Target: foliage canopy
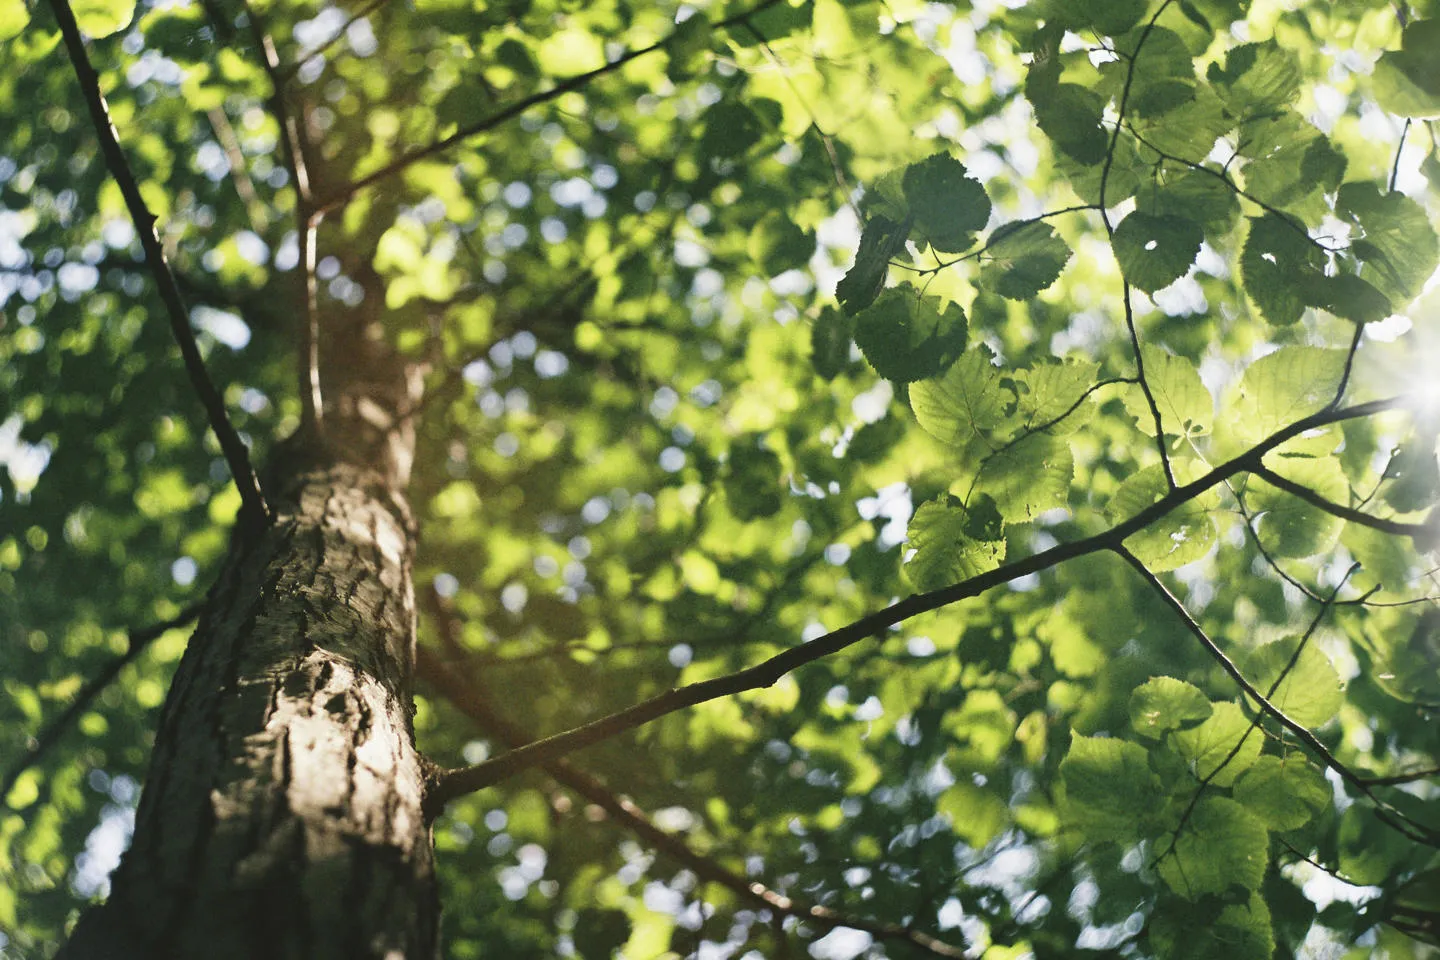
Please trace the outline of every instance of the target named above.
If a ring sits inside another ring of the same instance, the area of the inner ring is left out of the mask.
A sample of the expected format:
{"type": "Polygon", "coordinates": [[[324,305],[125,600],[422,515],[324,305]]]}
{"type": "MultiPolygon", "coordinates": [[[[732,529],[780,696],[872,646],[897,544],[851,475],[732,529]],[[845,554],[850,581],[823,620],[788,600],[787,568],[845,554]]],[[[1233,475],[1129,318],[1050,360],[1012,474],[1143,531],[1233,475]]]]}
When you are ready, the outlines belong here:
{"type": "MultiPolygon", "coordinates": [[[[479,764],[434,826],[450,956],[980,956],[1272,957],[1339,947],[1416,958],[1440,942],[1440,667],[1435,374],[1440,6],[1335,0],[1042,0],[1012,9],[1001,3],[370,0],[366,2],[72,0],[126,156],[233,424],[258,460],[302,418],[296,342],[313,309],[321,365],[344,352],[326,338],[327,318],[368,310],[393,345],[428,368],[412,499],[419,527],[421,745],[438,763],[479,764]],[[533,737],[569,731],[657,696],[653,722],[578,736],[493,784],[481,762],[533,737]]],[[[0,0],[0,662],[0,932],[0,956],[48,956],[83,900],[103,894],[193,608],[222,561],[241,497],[176,357],[160,297],[48,6],[0,0]]]]}

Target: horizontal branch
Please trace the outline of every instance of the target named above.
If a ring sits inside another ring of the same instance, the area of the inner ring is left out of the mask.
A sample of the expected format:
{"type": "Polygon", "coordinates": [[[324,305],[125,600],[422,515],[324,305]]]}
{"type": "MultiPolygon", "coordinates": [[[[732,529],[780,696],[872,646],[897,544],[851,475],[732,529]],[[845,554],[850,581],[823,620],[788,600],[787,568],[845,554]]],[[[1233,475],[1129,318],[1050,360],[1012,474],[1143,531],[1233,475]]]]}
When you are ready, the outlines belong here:
{"type": "MultiPolygon", "coordinates": [[[[614,72],[636,59],[665,48],[673,38],[672,34],[650,45],[628,51],[600,67],[560,82],[550,88],[524,98],[490,116],[462,128],[450,135],[404,154],[387,165],[343,187],[335,193],[317,202],[313,212],[321,214],[330,212],[346,203],[357,194],[403,171],[413,164],[445,151],[464,141],[494,129],[534,107],[554,100],[567,93],[583,88],[594,80],[614,72]]],[[[763,0],[755,6],[714,24],[712,28],[723,29],[742,23],[748,18],[776,4],[781,0],[763,0]]]]}
{"type": "Polygon", "coordinates": [[[1433,779],[1440,778],[1440,766],[1427,769],[1417,770],[1406,773],[1377,777],[1364,777],[1363,782],[1369,786],[1387,786],[1400,785],[1433,779]]]}
{"type": "Polygon", "coordinates": [[[825,635],[800,644],[751,667],[727,675],[673,689],[615,713],[533,743],[477,765],[440,774],[427,801],[438,809],[450,800],[491,785],[533,765],[609,739],[671,713],[715,699],[769,686],[787,673],[871,637],[879,637],[891,627],[916,616],[981,594],[992,588],[1079,557],[1122,547],[1123,541],[1200,494],[1239,473],[1252,471],[1269,451],[1308,430],[1393,409],[1403,404],[1401,398],[1390,398],[1316,413],[1298,420],[1200,478],[1175,489],[1133,517],[1089,538],[1059,545],[947,587],[909,597],[825,635]]]}
{"type": "Polygon", "coordinates": [[[0,781],[0,800],[7,796],[22,774],[42,759],[76,720],[118,676],[125,666],[135,661],[151,643],[166,632],[190,622],[198,616],[203,605],[203,600],[189,606],[170,619],[129,633],[126,652],[106,665],[102,671],[85,684],[64,711],[41,730],[33,739],[29,747],[0,781]]]}
{"type": "Polygon", "coordinates": [[[271,513],[244,445],[229,418],[221,396],[205,368],[182,296],[156,231],[156,219],[147,208],[136,179],[120,145],[97,74],[89,60],[77,22],[67,0],[50,0],[101,146],[108,170],[118,184],[169,317],[170,325],[192,385],[205,410],[210,425],[216,435],[242,501],[242,511],[268,523],[271,513]]]}
{"type": "MultiPolygon", "coordinates": [[[[560,758],[540,763],[547,776],[607,812],[616,822],[675,862],[687,868],[703,880],[717,884],[760,909],[821,924],[828,929],[843,926],[868,932],[877,939],[904,941],[942,958],[964,958],[964,950],[919,931],[897,924],[846,914],[823,906],[804,904],[732,871],[716,859],[697,853],[680,837],[659,829],[641,807],[614,792],[597,778],[560,758]]],[[[462,675],[463,665],[443,661],[423,645],[417,649],[417,674],[439,690],[447,701],[508,747],[514,749],[532,741],[527,732],[497,713],[476,683],[462,675]]]]}
{"type": "Polygon", "coordinates": [[[1333,516],[1371,528],[1381,532],[1399,536],[1424,537],[1432,531],[1424,524],[1408,523],[1373,516],[1360,510],[1333,502],[1311,489],[1289,479],[1262,465],[1258,465],[1249,472],[1271,485],[1304,501],[1333,516]]]}

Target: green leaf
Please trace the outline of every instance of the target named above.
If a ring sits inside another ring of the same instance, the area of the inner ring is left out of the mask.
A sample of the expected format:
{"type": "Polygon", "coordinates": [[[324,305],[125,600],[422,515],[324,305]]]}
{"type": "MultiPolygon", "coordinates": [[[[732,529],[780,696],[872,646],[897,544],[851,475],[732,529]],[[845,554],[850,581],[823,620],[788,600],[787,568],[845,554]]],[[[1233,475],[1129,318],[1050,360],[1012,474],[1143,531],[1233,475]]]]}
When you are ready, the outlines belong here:
{"type": "Polygon", "coordinates": [[[1336,205],[1337,213],[1359,227],[1360,239],[1352,239],[1351,252],[1364,263],[1362,277],[1396,303],[1406,304],[1417,295],[1440,261],[1440,243],[1425,211],[1415,200],[1397,192],[1381,193],[1378,185],[1370,182],[1352,182],[1341,186],[1336,205]]]}
{"type": "Polygon", "coordinates": [[[856,317],[855,339],[865,357],[880,375],[899,382],[908,382],[934,376],[944,371],[961,355],[967,339],[967,324],[963,309],[953,302],[940,309],[936,298],[924,296],[908,283],[884,291],[874,302],[856,317]]]}
{"type": "Polygon", "coordinates": [[[1249,658],[1248,673],[1253,684],[1270,702],[1293,720],[1307,727],[1320,726],[1335,716],[1344,701],[1343,688],[1334,666],[1311,638],[1295,656],[1301,638],[1293,637],[1261,645],[1249,658]],[[1293,658],[1295,666],[1289,667],[1293,658]]]}
{"type": "Polygon", "coordinates": [[[909,225],[896,222],[881,216],[873,216],[863,229],[855,261],[836,287],[836,297],[846,313],[853,316],[872,304],[883,288],[888,275],[889,261],[904,246],[909,225]]]}
{"type": "Polygon", "coordinates": [[[1100,165],[1105,159],[1109,140],[1107,132],[1101,122],[1105,102],[1101,97],[1084,87],[1068,83],[1060,83],[1044,90],[1043,94],[1028,91],[1034,110],[1036,123],[1057,148],[1082,165],[1100,165]]]}
{"type": "Polygon", "coordinates": [[[1376,65],[1372,80],[1372,88],[1381,107],[1388,112],[1417,119],[1432,119],[1440,117],[1440,68],[1436,67],[1435,51],[1440,48],[1440,19],[1424,19],[1410,22],[1402,32],[1401,50],[1384,52],[1376,65]]]}
{"type": "Polygon", "coordinates": [[[1377,322],[1389,316],[1393,311],[1390,299],[1366,280],[1350,274],[1316,277],[1313,285],[1305,291],[1306,302],[1310,305],[1322,308],[1339,317],[1363,324],[1377,322]]]}
{"type": "Polygon", "coordinates": [[[1233,885],[1256,891],[1262,883],[1268,863],[1268,834],[1262,821],[1240,804],[1230,799],[1212,795],[1201,798],[1175,841],[1173,853],[1158,860],[1159,873],[1172,890],[1184,898],[1195,900],[1207,894],[1224,895],[1233,885]]]}
{"type": "Polygon", "coordinates": [[[724,482],[727,501],[732,515],[743,521],[750,521],[773,515],[779,511],[783,503],[782,465],[777,453],[757,445],[753,438],[742,441],[738,440],[731,446],[728,467],[724,482]]]}
{"type": "MultiPolygon", "coordinates": [[[[1165,27],[1155,26],[1145,33],[1143,43],[1130,57],[1108,62],[1101,69],[1118,94],[1129,82],[1130,92],[1126,104],[1127,117],[1149,119],[1165,115],[1194,101],[1197,93],[1195,72],[1191,53],[1180,36],[1165,27]]],[[[1122,41],[1119,46],[1123,51],[1127,45],[1122,41]]]]}
{"type": "Polygon", "coordinates": [[[688,18],[679,24],[666,42],[666,48],[670,58],[667,74],[672,81],[681,81],[697,73],[704,65],[713,33],[710,22],[701,13],[693,12],[688,18]]]}
{"type": "MultiPolygon", "coordinates": [[[[1141,353],[1144,363],[1145,378],[1161,416],[1162,427],[1167,435],[1192,438],[1210,434],[1214,416],[1214,400],[1202,381],[1194,364],[1186,358],[1175,356],[1152,344],[1142,344],[1141,353]]],[[[1122,396],[1127,411],[1135,417],[1138,428],[1150,436],[1155,436],[1155,420],[1143,390],[1136,384],[1128,387],[1122,396]]]]}
{"type": "MultiPolygon", "coordinates": [[[[1125,540],[1125,546],[1153,572],[1169,571],[1204,557],[1214,543],[1215,533],[1207,504],[1197,497],[1184,503],[1125,540]]],[[[1157,464],[1135,472],[1123,482],[1110,501],[1106,512],[1115,523],[1128,520],[1164,497],[1169,489],[1162,467],[1157,464]]]]}
{"type": "Polygon", "coordinates": [[[629,915],[618,909],[588,907],[577,912],[572,936],[581,960],[610,960],[631,936],[633,925],[629,915]]]}
{"type": "Polygon", "coordinates": [[[815,250],[815,237],[813,233],[805,231],[779,210],[768,213],[758,221],[748,237],[748,253],[772,277],[789,270],[804,268],[815,250]]]}
{"type": "Polygon", "coordinates": [[[977,489],[987,492],[995,499],[1001,514],[1007,522],[1027,522],[1047,510],[1067,506],[1074,469],[1074,459],[1068,443],[1047,433],[1034,432],[1013,441],[985,459],[976,484],[977,489]]]}
{"type": "Polygon", "coordinates": [[[1194,98],[1159,115],[1133,118],[1132,125],[1142,142],[1141,149],[1158,150],[1169,156],[1192,162],[1199,162],[1210,153],[1217,139],[1232,130],[1235,125],[1234,117],[1210,87],[1200,84],[1195,89],[1194,98]]]}
{"type": "Polygon", "coordinates": [[[1201,690],[1189,683],[1170,677],[1153,677],[1131,692],[1129,710],[1131,725],[1136,732],[1152,739],[1159,739],[1168,732],[1207,718],[1212,714],[1213,706],[1201,690]]]}
{"type": "Polygon", "coordinates": [[[1151,293],[1168,285],[1186,274],[1199,252],[1204,232],[1195,221],[1171,215],[1154,216],[1137,210],[1129,215],[1115,227],[1112,244],[1116,258],[1126,279],[1138,289],[1151,293]]]}
{"type": "Polygon", "coordinates": [[[741,158],[764,137],[767,131],[765,124],[755,111],[741,103],[726,100],[716,104],[705,115],[706,126],[700,140],[700,147],[706,154],[723,159],[741,158]]]}
{"type": "Polygon", "coordinates": [[[926,502],[917,509],[908,527],[907,540],[914,553],[906,563],[905,572],[918,591],[926,592],[957,583],[998,567],[1005,557],[1004,525],[993,501],[989,496],[979,495],[968,510],[958,498],[945,494],[938,499],[926,502]]]}
{"type": "Polygon", "coordinates": [[[1227,51],[1224,66],[1212,64],[1208,76],[1228,105],[1242,114],[1255,110],[1271,110],[1280,105],[1293,102],[1299,95],[1302,77],[1299,61],[1293,52],[1283,49],[1273,40],[1262,43],[1241,44],[1227,51]]]}
{"type": "Polygon", "coordinates": [[[1252,892],[1243,903],[1224,903],[1218,899],[1199,904],[1183,900],[1163,900],[1156,908],[1149,927],[1149,937],[1159,956],[1172,960],[1272,960],[1276,950],[1270,910],[1264,897],[1252,892]]]}
{"type": "Polygon", "coordinates": [[[975,849],[982,849],[1008,826],[1010,819],[1009,804],[992,790],[963,781],[948,788],[935,799],[936,811],[950,819],[954,833],[975,849]]]}
{"type": "Polygon", "coordinates": [[[1082,22],[1091,26],[1099,33],[1111,36],[1117,36],[1126,32],[1138,24],[1144,16],[1149,0],[1078,0],[1074,6],[1074,13],[1082,22]]]}
{"type": "Polygon", "coordinates": [[[978,344],[939,377],[912,384],[909,393],[911,407],[920,426],[935,438],[959,453],[974,439],[985,437],[1010,415],[1015,406],[1016,396],[1013,388],[993,361],[993,356],[987,346],[978,344]]]}
{"type": "Polygon", "coordinates": [[[585,28],[572,19],[569,25],[552,33],[541,41],[536,48],[536,58],[543,71],[551,76],[562,77],[576,76],[597,69],[607,63],[603,39],[585,28]]]}
{"type": "Polygon", "coordinates": [[[1065,790],[1061,811],[1063,820],[1092,841],[1134,842],[1142,836],[1144,811],[1153,809],[1155,797],[1160,789],[1160,782],[1148,765],[1147,752],[1142,746],[1112,738],[1088,737],[1072,733],[1070,748],[1059,769],[1065,790]]]}
{"type": "Polygon", "coordinates": [[[1233,701],[1214,704],[1211,715],[1197,727],[1172,733],[1172,741],[1179,754],[1192,763],[1197,778],[1221,786],[1229,786],[1259,757],[1265,736],[1233,701]]]}
{"type": "Polygon", "coordinates": [[[1099,363],[1067,357],[1059,361],[1045,361],[1028,368],[1015,371],[1013,381],[1018,396],[1016,415],[1027,429],[1045,428],[1053,435],[1067,435],[1085,425],[1093,414],[1093,405],[1082,402],[1095,383],[1099,363]]]}
{"type": "Polygon", "coordinates": [[[818,376],[826,380],[831,380],[841,372],[849,362],[853,330],[853,321],[838,309],[826,305],[812,327],[812,363],[818,376]]]}
{"type": "Polygon", "coordinates": [[[18,35],[26,26],[29,22],[30,17],[24,0],[0,0],[0,41],[7,40],[18,35]]]}
{"type": "Polygon", "coordinates": [[[1304,346],[1286,346],[1258,359],[1244,371],[1234,397],[1226,406],[1225,419],[1243,436],[1257,439],[1270,435],[1283,426],[1317,412],[1330,403],[1334,397],[1345,367],[1346,351],[1304,346]]]}
{"type": "Polygon", "coordinates": [[[1233,798],[1244,805],[1271,829],[1283,831],[1296,829],[1327,808],[1332,802],[1333,792],[1322,771],[1300,754],[1293,754],[1284,758],[1269,755],[1261,757],[1236,783],[1233,790],[1233,798]]]}
{"type": "Polygon", "coordinates": [[[136,7],[135,0],[71,0],[70,7],[82,32],[93,39],[100,39],[111,35],[128,26],[133,18],[136,7]]]}
{"type": "MultiPolygon", "coordinates": [[[[1247,488],[1247,501],[1252,512],[1259,515],[1259,538],[1268,552],[1281,557],[1308,557],[1330,550],[1335,544],[1345,524],[1343,520],[1257,478],[1247,488]]],[[[1348,503],[1350,489],[1339,461],[1333,457],[1278,458],[1274,466],[1278,473],[1334,502],[1348,503]]]]}
{"type": "Polygon", "coordinates": [[[1162,188],[1142,190],[1137,198],[1137,210],[1156,216],[1172,216],[1190,220],[1200,224],[1207,235],[1222,235],[1231,228],[1238,217],[1240,208],[1235,193],[1220,176],[1207,171],[1213,168],[1207,164],[1205,171],[1182,167],[1179,171],[1167,170],[1162,188]]]}
{"type": "Polygon", "coordinates": [[[934,249],[943,253],[961,253],[972,245],[975,233],[984,228],[990,216],[991,203],[982,185],[968,176],[965,168],[960,162],[945,154],[936,154],[925,160],[908,166],[903,175],[904,197],[914,217],[914,226],[934,249]]]}
{"type": "MultiPolygon", "coordinates": [[[[1140,157],[1133,137],[1123,136],[1115,144],[1114,157],[1105,180],[1105,205],[1112,207],[1137,194],[1154,197],[1158,192],[1148,189],[1154,181],[1154,162],[1140,157]]],[[[1068,181],[1078,197],[1087,204],[1098,205],[1101,201],[1100,186],[1105,170],[1101,164],[1083,164],[1062,153],[1055,157],[1055,165],[1068,181]]]]}
{"type": "Polygon", "coordinates": [[[1070,249],[1048,224],[1037,222],[1004,225],[991,234],[980,276],[980,284],[1001,296],[1013,300],[1028,301],[1053,284],[1071,257],[1070,249]]]}

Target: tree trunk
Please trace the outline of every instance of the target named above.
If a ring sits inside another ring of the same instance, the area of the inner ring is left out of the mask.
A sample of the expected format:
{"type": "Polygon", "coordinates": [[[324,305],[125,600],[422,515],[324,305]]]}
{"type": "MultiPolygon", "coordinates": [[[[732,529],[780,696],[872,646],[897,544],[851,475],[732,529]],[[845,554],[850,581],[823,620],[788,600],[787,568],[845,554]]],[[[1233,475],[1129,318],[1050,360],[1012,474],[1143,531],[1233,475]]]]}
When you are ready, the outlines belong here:
{"type": "Polygon", "coordinates": [[[416,750],[411,718],[416,616],[411,579],[413,529],[403,495],[415,440],[404,413],[416,400],[418,378],[363,334],[353,339],[327,411],[326,442],[291,440],[273,456],[265,491],[277,518],[266,530],[238,533],[167,696],[130,848],[114,876],[109,901],[84,915],[64,953],[74,960],[97,958],[431,958],[437,953],[438,910],[429,826],[422,813],[426,763],[416,750]]]}

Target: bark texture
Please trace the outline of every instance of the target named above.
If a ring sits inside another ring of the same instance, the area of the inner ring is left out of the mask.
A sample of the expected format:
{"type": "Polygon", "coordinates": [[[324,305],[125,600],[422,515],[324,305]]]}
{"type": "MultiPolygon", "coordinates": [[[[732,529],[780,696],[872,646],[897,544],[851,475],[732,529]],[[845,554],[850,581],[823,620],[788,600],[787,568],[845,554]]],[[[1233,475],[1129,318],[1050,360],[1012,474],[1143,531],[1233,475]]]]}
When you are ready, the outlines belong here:
{"type": "Polygon", "coordinates": [[[412,719],[416,613],[411,580],[413,529],[403,496],[414,440],[401,412],[413,404],[415,378],[361,340],[335,389],[330,442],[289,442],[273,457],[266,488],[277,518],[271,527],[238,536],[167,696],[131,845],[113,879],[110,900],[83,917],[65,951],[66,958],[341,958],[427,959],[436,955],[438,916],[430,831],[422,811],[426,765],[415,748],[412,719]]]}

